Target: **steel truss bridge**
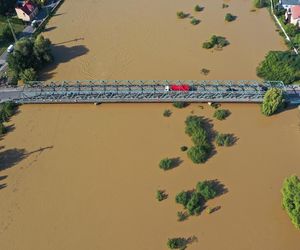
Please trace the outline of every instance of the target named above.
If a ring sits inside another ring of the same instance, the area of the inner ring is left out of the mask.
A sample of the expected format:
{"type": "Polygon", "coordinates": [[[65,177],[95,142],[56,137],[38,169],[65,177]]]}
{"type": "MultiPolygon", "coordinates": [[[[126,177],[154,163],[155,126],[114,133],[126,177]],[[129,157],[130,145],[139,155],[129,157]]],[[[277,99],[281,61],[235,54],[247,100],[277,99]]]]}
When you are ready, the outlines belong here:
{"type": "Polygon", "coordinates": [[[300,88],[297,86],[285,86],[282,82],[245,80],[239,81],[222,80],[218,81],[192,80],[94,80],[92,81],[65,81],[47,82],[35,81],[18,88],[6,88],[0,89],[0,102],[11,101],[22,104],[57,103],[114,103],[147,102],[175,102],[179,101],[190,102],[220,102],[257,103],[262,102],[264,95],[269,88],[275,87],[283,90],[288,101],[296,103],[300,103],[300,88]],[[190,85],[190,91],[178,91],[166,90],[166,86],[175,85],[182,85],[185,84],[190,85]]]}

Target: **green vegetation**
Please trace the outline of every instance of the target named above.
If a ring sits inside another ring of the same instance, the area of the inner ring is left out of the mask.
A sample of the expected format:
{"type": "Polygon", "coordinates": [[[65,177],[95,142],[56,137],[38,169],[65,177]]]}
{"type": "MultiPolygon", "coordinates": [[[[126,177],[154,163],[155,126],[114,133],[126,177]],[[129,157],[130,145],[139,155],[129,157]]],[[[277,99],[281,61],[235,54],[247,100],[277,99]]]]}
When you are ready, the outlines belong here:
{"type": "Polygon", "coordinates": [[[166,158],[164,159],[162,159],[159,164],[159,167],[164,170],[168,170],[172,168],[172,159],[166,158]]]}
{"type": "Polygon", "coordinates": [[[164,111],[163,114],[164,117],[170,117],[172,114],[172,112],[168,109],[164,111]]]}
{"type": "Polygon", "coordinates": [[[228,4],[223,3],[222,6],[223,10],[225,8],[227,8],[230,6],[228,4]]]}
{"type": "Polygon", "coordinates": [[[184,146],[180,146],[182,147],[180,148],[182,152],[186,152],[184,151],[188,150],[188,147],[184,146]]]}
{"type": "Polygon", "coordinates": [[[179,19],[183,19],[189,16],[190,15],[183,12],[184,11],[179,11],[178,13],[177,11],[177,16],[179,19]]]}
{"type": "Polygon", "coordinates": [[[194,8],[195,11],[198,12],[202,11],[204,8],[204,7],[199,6],[201,5],[196,5],[194,8]]]}
{"type": "Polygon", "coordinates": [[[280,89],[274,88],[270,88],[266,93],[264,97],[262,105],[261,110],[264,115],[269,116],[273,114],[282,108],[283,108],[284,104],[283,91],[280,89]]]}
{"type": "Polygon", "coordinates": [[[219,120],[223,120],[227,118],[230,114],[229,110],[221,109],[219,109],[215,111],[213,117],[219,120]]]}
{"type": "Polygon", "coordinates": [[[200,23],[200,20],[195,18],[194,18],[191,20],[191,24],[196,25],[200,23]]]}
{"type": "Polygon", "coordinates": [[[164,190],[157,190],[156,195],[156,199],[159,201],[163,201],[163,200],[167,199],[168,195],[166,194],[164,190]]]}
{"type": "Polygon", "coordinates": [[[229,45],[229,41],[228,40],[227,41],[225,37],[213,35],[210,39],[210,41],[206,42],[203,43],[202,47],[206,49],[210,49],[214,47],[221,48],[222,48],[229,45]]]}
{"type": "Polygon", "coordinates": [[[174,101],[173,106],[180,109],[186,107],[188,104],[185,102],[175,102],[174,101]]]}
{"type": "Polygon", "coordinates": [[[185,122],[186,126],[185,131],[192,139],[192,140],[195,145],[189,148],[187,152],[188,157],[192,160],[192,162],[197,164],[204,163],[208,158],[210,154],[212,149],[209,141],[208,134],[206,130],[204,125],[205,125],[204,121],[201,117],[195,116],[188,116],[185,122]]]}
{"type": "Polygon", "coordinates": [[[196,164],[205,163],[207,160],[209,156],[210,150],[208,148],[200,146],[194,146],[190,148],[187,153],[188,157],[192,160],[192,162],[196,164]]]}
{"type": "Polygon", "coordinates": [[[186,212],[182,212],[181,211],[177,212],[177,214],[178,221],[181,221],[179,222],[186,220],[188,218],[188,214],[186,212]]]}
{"type": "Polygon", "coordinates": [[[266,80],[282,81],[286,84],[290,84],[300,79],[300,57],[291,52],[287,51],[283,52],[284,51],[270,51],[265,58],[260,64],[257,68],[257,75],[262,78],[266,80]]]}
{"type": "Polygon", "coordinates": [[[234,141],[234,139],[232,135],[231,134],[227,134],[217,133],[215,140],[217,145],[220,146],[225,146],[227,147],[233,145],[234,141]]]}
{"type": "Polygon", "coordinates": [[[257,8],[263,8],[268,6],[268,1],[266,0],[254,0],[253,3],[254,7],[257,8]]]}
{"type": "Polygon", "coordinates": [[[178,193],[175,198],[176,203],[180,204],[184,206],[185,209],[187,205],[189,200],[190,200],[191,196],[191,192],[187,191],[183,191],[179,193],[178,193]]]}
{"type": "Polygon", "coordinates": [[[234,21],[236,18],[237,17],[231,14],[232,13],[227,13],[225,16],[225,20],[228,22],[234,21]]]}
{"type": "Polygon", "coordinates": [[[52,56],[50,47],[51,43],[49,39],[45,39],[41,34],[34,40],[27,38],[23,38],[18,41],[15,45],[15,49],[14,49],[13,53],[9,54],[7,61],[11,72],[17,79],[21,79],[21,77],[25,79],[30,78],[36,78],[35,71],[40,69],[47,64],[51,62],[53,58],[52,56]]]}
{"type": "MultiPolygon", "coordinates": [[[[4,17],[0,16],[0,54],[4,52],[10,44],[14,42],[14,39],[11,31],[8,25],[6,17],[4,17]]],[[[21,20],[13,18],[10,18],[10,22],[15,33],[17,36],[25,27],[21,20]]]]}
{"type": "Polygon", "coordinates": [[[24,71],[20,73],[20,79],[24,82],[34,81],[37,80],[37,75],[36,71],[32,68],[28,68],[30,69],[25,69],[24,71]]]}
{"type": "Polygon", "coordinates": [[[17,105],[12,102],[5,102],[0,104],[0,135],[6,134],[7,130],[4,124],[3,123],[8,121],[9,119],[15,112],[17,105]]]}
{"type": "Polygon", "coordinates": [[[187,239],[179,237],[180,238],[176,238],[168,239],[167,244],[167,246],[171,249],[185,249],[187,247],[188,241],[187,239]]]}
{"type": "Polygon", "coordinates": [[[292,222],[296,227],[296,228],[300,229],[300,181],[298,177],[296,176],[292,176],[290,177],[285,179],[281,192],[282,194],[282,203],[283,207],[286,211],[292,222]]]}
{"type": "Polygon", "coordinates": [[[162,159],[159,164],[159,167],[164,170],[169,170],[173,168],[174,168],[179,165],[180,161],[179,163],[180,159],[178,158],[169,159],[171,158],[164,158],[166,159],[162,159]]]}
{"type": "Polygon", "coordinates": [[[196,192],[199,193],[207,202],[207,200],[215,198],[217,195],[217,190],[216,190],[213,182],[209,181],[204,181],[202,182],[198,182],[196,186],[196,192]]]}
{"type": "MultiPolygon", "coordinates": [[[[197,215],[201,213],[201,212],[205,207],[205,203],[209,200],[214,198],[221,194],[225,191],[223,185],[222,185],[217,181],[205,181],[201,182],[197,182],[196,189],[189,191],[183,191],[177,194],[175,198],[176,203],[181,204],[187,211],[189,215],[197,215]]],[[[180,218],[182,214],[177,214],[178,218],[180,218]]]]}

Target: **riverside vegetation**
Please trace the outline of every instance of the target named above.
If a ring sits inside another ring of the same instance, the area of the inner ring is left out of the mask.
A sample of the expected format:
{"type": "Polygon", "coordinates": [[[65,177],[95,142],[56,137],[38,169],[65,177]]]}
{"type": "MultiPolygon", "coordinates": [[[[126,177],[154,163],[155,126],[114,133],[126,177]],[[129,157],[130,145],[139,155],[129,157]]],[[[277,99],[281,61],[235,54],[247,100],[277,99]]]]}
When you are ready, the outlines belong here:
{"type": "Polygon", "coordinates": [[[281,89],[275,88],[270,88],[266,93],[264,97],[263,102],[261,107],[261,111],[263,115],[269,116],[275,113],[284,107],[284,103],[283,92],[281,89]]]}
{"type": "Polygon", "coordinates": [[[281,192],[282,194],[282,203],[283,207],[286,211],[292,222],[295,226],[296,228],[300,229],[300,181],[298,177],[294,175],[290,177],[285,179],[281,192]]]}
{"type": "Polygon", "coordinates": [[[50,47],[51,43],[49,39],[45,39],[42,35],[38,35],[35,39],[27,38],[21,38],[15,45],[14,51],[9,55],[7,60],[9,68],[10,73],[13,79],[13,82],[17,83],[17,81],[21,79],[25,83],[29,81],[33,81],[37,79],[37,70],[39,70],[46,65],[52,62],[53,58],[50,47]]]}
{"type": "Polygon", "coordinates": [[[202,47],[206,49],[210,49],[215,47],[218,48],[222,48],[229,45],[229,41],[228,40],[227,41],[225,37],[213,35],[210,39],[209,41],[203,43],[202,47]]]}

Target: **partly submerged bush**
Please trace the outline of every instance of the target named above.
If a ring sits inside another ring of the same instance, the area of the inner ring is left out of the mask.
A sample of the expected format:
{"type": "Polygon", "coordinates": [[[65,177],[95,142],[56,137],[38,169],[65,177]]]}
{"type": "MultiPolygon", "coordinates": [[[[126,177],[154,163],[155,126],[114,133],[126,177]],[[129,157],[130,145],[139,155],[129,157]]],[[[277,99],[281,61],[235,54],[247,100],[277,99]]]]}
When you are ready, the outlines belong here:
{"type": "Polygon", "coordinates": [[[188,243],[188,240],[184,238],[180,237],[179,238],[175,238],[169,239],[168,238],[167,245],[170,249],[185,249],[188,243]]]}
{"type": "Polygon", "coordinates": [[[175,102],[174,101],[173,106],[180,109],[186,107],[187,105],[187,103],[185,102],[175,102]]]}
{"type": "Polygon", "coordinates": [[[270,88],[266,93],[264,97],[261,109],[261,111],[264,115],[269,116],[273,114],[282,108],[283,108],[284,105],[283,92],[281,89],[275,88],[270,88]]]}
{"type": "Polygon", "coordinates": [[[172,113],[172,112],[168,109],[164,111],[163,114],[164,117],[170,117],[172,113]]]}
{"type": "Polygon", "coordinates": [[[217,133],[215,140],[217,145],[220,146],[231,146],[234,142],[233,136],[231,134],[227,134],[217,133]]]}
{"type": "Polygon", "coordinates": [[[201,181],[203,182],[198,182],[196,186],[196,192],[199,193],[207,202],[207,200],[215,198],[217,195],[217,190],[216,190],[213,182],[211,181],[201,181]]]}
{"type": "Polygon", "coordinates": [[[159,167],[164,170],[168,170],[173,168],[173,160],[168,158],[164,158],[166,159],[162,159],[159,164],[159,167]]]}
{"type": "Polygon", "coordinates": [[[195,11],[198,12],[202,11],[204,8],[199,5],[196,5],[194,8],[195,11]]]}
{"type": "Polygon", "coordinates": [[[300,229],[300,181],[298,177],[296,176],[292,176],[290,177],[285,179],[281,192],[282,194],[282,203],[283,207],[286,211],[292,222],[296,227],[296,228],[300,229]]]}
{"type": "Polygon", "coordinates": [[[208,49],[215,47],[220,48],[222,48],[230,44],[229,43],[229,42],[225,37],[213,35],[210,39],[210,41],[206,42],[203,43],[202,47],[208,49]]]}
{"type": "Polygon", "coordinates": [[[213,117],[219,120],[223,120],[227,118],[230,114],[229,110],[221,109],[219,109],[215,111],[213,117]]]}
{"type": "Polygon", "coordinates": [[[156,199],[159,201],[161,201],[167,198],[169,196],[164,192],[166,191],[161,190],[157,190],[156,195],[156,199]]]}
{"type": "Polygon", "coordinates": [[[207,148],[203,146],[192,146],[187,152],[188,157],[192,160],[193,163],[197,164],[204,163],[208,158],[210,153],[208,148],[207,148]]]}
{"type": "Polygon", "coordinates": [[[235,16],[230,13],[227,13],[225,16],[225,20],[228,22],[234,21],[236,18],[235,16]]]}
{"type": "Polygon", "coordinates": [[[187,17],[189,15],[183,12],[184,11],[180,11],[178,12],[177,13],[177,17],[181,19],[183,19],[187,17]]]}
{"type": "Polygon", "coordinates": [[[200,23],[200,20],[195,18],[194,18],[191,20],[191,24],[196,25],[200,23]]]}

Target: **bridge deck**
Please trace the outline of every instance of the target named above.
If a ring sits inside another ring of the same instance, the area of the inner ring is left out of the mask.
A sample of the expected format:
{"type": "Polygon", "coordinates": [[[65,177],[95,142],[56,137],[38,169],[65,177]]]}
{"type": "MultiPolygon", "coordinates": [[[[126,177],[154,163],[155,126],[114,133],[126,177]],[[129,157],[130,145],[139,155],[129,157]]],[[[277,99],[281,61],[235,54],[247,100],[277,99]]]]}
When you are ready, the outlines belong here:
{"type": "Polygon", "coordinates": [[[281,82],[238,81],[197,81],[189,80],[185,81],[153,80],[144,81],[140,80],[130,81],[131,80],[113,81],[98,80],[100,81],[64,81],[47,83],[43,82],[33,82],[22,87],[6,89],[0,90],[0,101],[7,101],[9,100],[24,104],[29,103],[92,103],[115,102],[173,102],[177,101],[194,102],[262,102],[265,93],[269,88],[274,87],[284,89],[289,96],[293,95],[295,100],[300,100],[300,90],[295,85],[288,88],[281,82]],[[165,86],[176,85],[180,85],[185,84],[190,86],[190,91],[167,91],[165,86]]]}

